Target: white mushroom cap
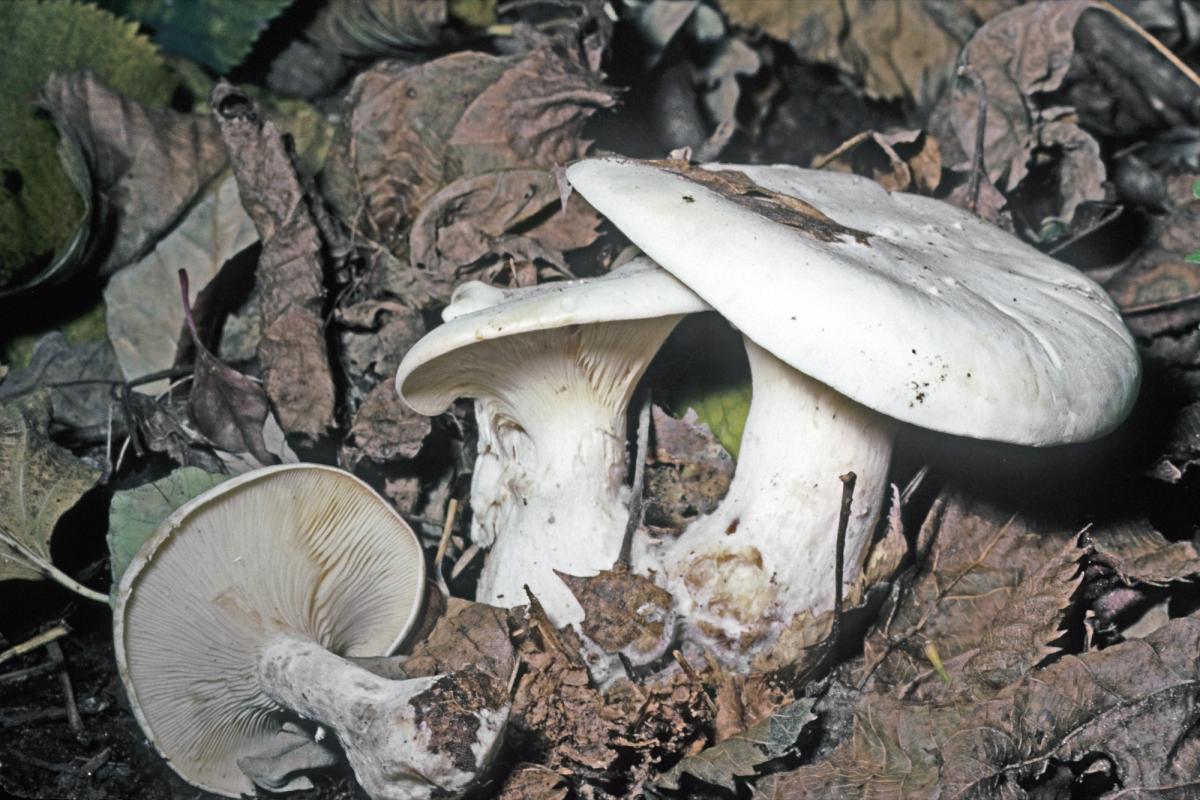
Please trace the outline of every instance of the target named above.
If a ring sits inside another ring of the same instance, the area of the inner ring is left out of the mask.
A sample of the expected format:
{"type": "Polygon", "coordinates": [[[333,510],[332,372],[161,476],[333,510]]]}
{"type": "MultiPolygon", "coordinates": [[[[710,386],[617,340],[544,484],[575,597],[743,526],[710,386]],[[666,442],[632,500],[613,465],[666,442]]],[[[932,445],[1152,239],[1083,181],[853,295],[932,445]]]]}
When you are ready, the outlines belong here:
{"type": "Polygon", "coordinates": [[[540,284],[531,287],[499,288],[475,280],[458,287],[443,314],[444,323],[418,342],[406,353],[397,372],[396,387],[402,398],[419,413],[430,415],[440,413],[458,397],[474,395],[459,376],[457,352],[480,343],[540,331],[605,322],[634,321],[706,311],[711,308],[678,280],[645,257],[638,257],[612,272],[599,277],[540,284]]]}
{"type": "Polygon", "coordinates": [[[555,625],[581,622],[584,610],[555,571],[583,577],[611,567],[619,553],[628,515],[625,499],[627,405],[637,381],[679,319],[686,313],[708,310],[707,305],[671,275],[642,257],[605,276],[517,289],[499,289],[474,282],[459,288],[443,317],[447,320],[408,351],[398,370],[397,387],[403,399],[419,413],[437,414],[459,396],[475,399],[479,441],[471,492],[473,540],[489,550],[477,589],[478,601],[509,607],[527,602],[526,585],[534,592],[555,625]]]}
{"type": "Polygon", "coordinates": [[[262,648],[279,636],[304,638],[343,656],[386,655],[400,643],[418,618],[424,584],[424,561],[418,540],[398,514],[363,482],[346,472],[321,465],[299,464],[260,469],[224,482],[177,509],[139,550],[116,590],[114,630],[118,667],[135,714],[145,734],[177,773],[191,784],[231,798],[254,793],[254,786],[238,767],[237,758],[269,750],[288,716],[259,689],[258,672],[262,648]]]}
{"type": "Polygon", "coordinates": [[[736,170],[766,190],[796,197],[811,207],[806,226],[785,225],[744,202],[657,165],[614,159],[580,161],[567,169],[567,177],[581,194],[652,258],[687,284],[752,340],[793,367],[874,410],[915,425],[952,434],[1030,445],[1085,441],[1112,430],[1130,411],[1140,382],[1140,364],[1133,341],[1110,298],[1089,278],[965,211],[933,199],[888,191],[865,177],[784,166],[707,166],[707,171],[736,170]]]}

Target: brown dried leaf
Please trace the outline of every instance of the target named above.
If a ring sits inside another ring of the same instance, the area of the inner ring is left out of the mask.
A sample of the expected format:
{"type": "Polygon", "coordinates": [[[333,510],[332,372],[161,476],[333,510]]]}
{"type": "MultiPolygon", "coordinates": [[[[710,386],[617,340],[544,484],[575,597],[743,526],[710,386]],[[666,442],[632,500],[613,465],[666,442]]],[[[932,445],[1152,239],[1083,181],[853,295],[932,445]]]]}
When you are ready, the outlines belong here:
{"type": "Polygon", "coordinates": [[[545,767],[526,764],[517,767],[507,776],[496,800],[565,800],[568,796],[569,788],[564,778],[556,772],[545,767]]]}
{"type": "Polygon", "coordinates": [[[555,571],[578,600],[586,615],[581,625],[582,632],[608,653],[623,653],[635,664],[644,664],[664,654],[674,634],[673,598],[670,593],[656,585],[647,578],[624,571],[603,571],[593,577],[579,577],[555,571]]]}
{"type": "Polygon", "coordinates": [[[811,168],[853,173],[870,177],[890,191],[910,191],[929,193],[936,189],[941,179],[941,160],[940,149],[936,138],[920,130],[895,130],[885,133],[869,130],[858,134],[840,145],[834,150],[813,160],[811,168]]]}
{"type": "Polygon", "coordinates": [[[40,339],[34,349],[27,367],[15,370],[0,383],[0,403],[25,396],[44,388],[49,390],[52,403],[51,427],[76,429],[106,425],[113,406],[112,387],[123,378],[113,350],[107,339],[71,344],[61,331],[53,331],[40,339]]]}
{"type": "Polygon", "coordinates": [[[972,0],[950,4],[906,0],[902,2],[872,2],[868,0],[808,0],[802,4],[789,0],[724,0],[722,8],[734,24],[760,27],[774,37],[787,41],[806,58],[830,64],[862,80],[867,96],[881,99],[907,98],[924,105],[937,96],[945,84],[964,38],[983,20],[1015,4],[1016,0],[972,0]]]}
{"type": "Polygon", "coordinates": [[[1078,584],[1064,577],[1064,558],[1070,564],[1083,553],[1075,549],[1074,535],[1057,529],[1046,529],[949,489],[935,502],[918,537],[918,551],[924,559],[893,606],[883,608],[880,626],[869,635],[864,645],[865,664],[863,676],[877,692],[930,678],[930,662],[924,646],[931,642],[945,664],[991,646],[992,627],[980,621],[1001,620],[1026,601],[1039,603],[1042,616],[1025,621],[1033,625],[1032,641],[1020,641],[1016,633],[1008,645],[1020,649],[1019,657],[1030,667],[1046,655],[1037,648],[1055,638],[1062,616],[1059,612],[1078,584]]]}
{"type": "Polygon", "coordinates": [[[804,200],[762,188],[744,173],[728,170],[707,170],[682,160],[649,161],[646,163],[694,182],[778,223],[791,227],[817,240],[825,242],[840,242],[845,237],[849,237],[864,245],[869,242],[870,234],[841,225],[804,200]]]}
{"type": "Polygon", "coordinates": [[[1158,231],[1106,284],[1105,288],[1125,314],[1125,322],[1137,336],[1149,337],[1195,325],[1200,319],[1200,304],[1193,301],[1200,298],[1200,265],[1185,260],[1188,255],[1200,249],[1200,200],[1193,199],[1175,208],[1158,231]]]}
{"type": "Polygon", "coordinates": [[[516,662],[516,652],[510,638],[509,612],[505,609],[451,598],[446,613],[439,619],[430,635],[413,647],[411,654],[404,660],[403,669],[409,675],[415,677],[455,671],[473,667],[496,678],[506,686],[516,662]]]}
{"type": "Polygon", "coordinates": [[[656,405],[652,410],[655,451],[647,470],[647,494],[644,519],[648,525],[681,530],[701,515],[713,512],[728,489],[734,472],[733,459],[707,427],[701,423],[695,411],[689,408],[682,419],[676,419],[656,405]]]}
{"type": "Polygon", "coordinates": [[[415,412],[402,401],[391,382],[383,382],[370,392],[354,417],[349,433],[344,442],[340,460],[348,469],[352,469],[364,457],[378,463],[382,463],[398,459],[413,459],[420,450],[424,440],[432,430],[431,418],[415,412]]]}
{"type": "Polygon", "coordinates": [[[1200,750],[1195,721],[1200,712],[1200,617],[1173,620],[1146,638],[1063,659],[984,700],[943,705],[909,702],[878,695],[866,695],[855,712],[853,735],[824,762],[765,779],[756,788],[755,798],[830,798],[903,797],[1018,798],[1027,796],[1019,785],[1042,775],[1052,762],[1111,761],[1121,786],[1136,793],[1184,797],[1200,792],[1200,750]]]}
{"type": "Polygon", "coordinates": [[[1192,541],[1169,541],[1144,518],[1093,528],[1089,533],[1098,555],[1112,565],[1122,580],[1161,585],[1177,581],[1193,579],[1200,574],[1200,552],[1192,541]]]}
{"type": "Polygon", "coordinates": [[[717,709],[714,721],[714,739],[719,743],[754,726],[794,699],[793,693],[781,685],[768,674],[758,673],[743,676],[725,672],[717,689],[715,704],[717,709]]]}
{"type": "Polygon", "coordinates": [[[266,393],[260,384],[224,364],[206,348],[196,329],[189,302],[187,272],[181,269],[179,274],[186,326],[190,334],[195,352],[191,390],[188,402],[188,413],[201,434],[221,448],[232,453],[248,452],[263,465],[273,464],[276,460],[266,448],[263,432],[270,411],[266,393]]]}
{"type": "Polygon", "coordinates": [[[51,568],[50,541],[59,518],[99,481],[100,473],[49,440],[47,433],[51,412],[49,394],[43,391],[28,396],[25,400],[0,406],[0,580],[36,580],[46,577],[51,568]]]}
{"type": "Polygon", "coordinates": [[[92,228],[96,233],[89,247],[89,260],[97,260],[101,275],[109,274],[145,255],[162,235],[171,228],[227,163],[215,127],[209,119],[139,104],[108,89],[90,73],[78,72],[52,75],[43,90],[38,103],[51,114],[63,135],[72,138],[83,152],[95,191],[95,207],[92,228]]]}
{"type": "Polygon", "coordinates": [[[271,122],[262,120],[251,100],[223,81],[214,88],[210,102],[234,170],[243,207],[253,221],[263,243],[256,275],[264,331],[258,347],[266,389],[284,431],[312,443],[334,427],[334,388],[325,340],[323,316],[324,291],[320,236],[281,132],[271,122]]]}

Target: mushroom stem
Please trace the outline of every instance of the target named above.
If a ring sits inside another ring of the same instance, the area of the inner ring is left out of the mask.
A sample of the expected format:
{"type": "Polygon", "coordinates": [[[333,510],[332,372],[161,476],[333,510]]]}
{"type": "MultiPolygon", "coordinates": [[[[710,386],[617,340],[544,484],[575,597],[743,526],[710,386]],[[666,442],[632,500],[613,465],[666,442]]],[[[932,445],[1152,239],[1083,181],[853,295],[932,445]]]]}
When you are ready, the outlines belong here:
{"type": "Polygon", "coordinates": [[[860,574],[863,554],[881,512],[894,429],[889,419],[853,402],[824,384],[805,376],[747,339],[745,343],[752,374],[752,398],[734,479],[718,510],[694,522],[662,555],[668,585],[695,634],[731,661],[745,661],[774,641],[781,628],[802,612],[818,613],[831,609],[835,600],[834,569],[842,487],[839,476],[852,470],[859,478],[845,538],[845,571],[842,586],[852,586],[860,574]]]}
{"type": "Polygon", "coordinates": [[[465,353],[462,361],[475,358],[492,375],[489,387],[475,391],[480,446],[472,484],[473,540],[491,548],[478,585],[477,600],[495,605],[512,606],[526,602],[524,588],[527,584],[557,626],[582,621],[584,611],[554,571],[585,577],[612,567],[620,554],[628,513],[626,502],[626,412],[634,386],[662,342],[681,317],[677,316],[579,326],[486,342],[465,353]]]}
{"type": "Polygon", "coordinates": [[[265,644],[258,663],[258,684],[271,699],[290,710],[328,726],[336,733],[360,784],[373,800],[419,800],[427,797],[459,797],[490,764],[498,750],[508,711],[501,687],[483,673],[475,671],[394,681],[382,678],[330,652],[312,640],[282,634],[265,644]]]}

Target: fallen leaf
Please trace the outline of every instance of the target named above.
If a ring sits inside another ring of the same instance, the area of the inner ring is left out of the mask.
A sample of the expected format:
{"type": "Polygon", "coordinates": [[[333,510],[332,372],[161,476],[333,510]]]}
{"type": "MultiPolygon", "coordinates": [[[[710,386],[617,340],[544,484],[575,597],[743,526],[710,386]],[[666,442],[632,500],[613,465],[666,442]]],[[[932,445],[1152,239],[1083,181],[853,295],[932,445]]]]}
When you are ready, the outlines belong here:
{"type": "Polygon", "coordinates": [[[733,480],[734,464],[732,458],[690,405],[681,419],[675,419],[656,405],[652,408],[654,450],[647,466],[647,484],[645,514],[646,523],[655,527],[681,530],[700,516],[714,511],[733,480]]]}
{"type": "Polygon", "coordinates": [[[142,545],[171,513],[186,502],[228,479],[228,475],[210,473],[195,467],[179,467],[161,479],[133,488],[114,492],[110,505],[107,537],[113,586],[117,586],[126,568],[142,545]]]}
{"type": "Polygon", "coordinates": [[[1200,572],[1200,552],[1193,541],[1168,541],[1145,517],[1121,523],[1098,526],[1088,531],[1098,555],[1111,563],[1123,581],[1136,581],[1147,584],[1162,585],[1178,581],[1194,579],[1200,572]]]}
{"type": "Polygon", "coordinates": [[[136,20],[153,31],[154,40],[166,50],[210,67],[220,75],[242,62],[270,21],[296,0],[260,0],[256,2],[230,4],[217,0],[192,0],[183,4],[169,0],[103,0],[103,4],[114,13],[136,20]]]}
{"type": "Polygon", "coordinates": [[[816,699],[804,698],[788,704],[749,729],[681,761],[656,782],[659,787],[679,790],[683,774],[687,774],[705,783],[737,791],[737,778],[754,776],[759,766],[770,760],[781,757],[792,750],[805,727],[818,718],[812,711],[816,699]]]}
{"type": "Polygon", "coordinates": [[[1200,264],[1189,262],[1186,257],[1200,248],[1200,200],[1192,199],[1174,208],[1152,237],[1128,259],[1126,264],[1105,283],[1105,288],[1122,310],[1127,325],[1137,336],[1150,338],[1169,331],[1182,330],[1200,321],[1200,264]]]}
{"type": "Polygon", "coordinates": [[[0,580],[36,580],[49,577],[69,585],[75,582],[53,567],[50,544],[54,529],[61,516],[74,506],[99,480],[100,473],[50,441],[46,433],[50,418],[50,401],[47,393],[37,393],[20,402],[9,402],[0,407],[0,580]]]}
{"type": "Polygon", "coordinates": [[[371,391],[355,415],[349,433],[345,439],[340,461],[351,470],[364,457],[379,464],[399,459],[412,459],[416,457],[425,439],[432,430],[431,418],[415,412],[402,401],[391,382],[383,382],[371,391]]]}
{"type": "Polygon", "coordinates": [[[71,344],[61,332],[55,331],[41,338],[35,348],[27,367],[14,370],[0,385],[0,403],[29,395],[43,388],[48,390],[52,405],[51,428],[79,429],[106,426],[111,414],[115,414],[113,388],[122,377],[113,351],[107,340],[71,344]]]}
{"type": "Polygon", "coordinates": [[[340,755],[330,742],[316,742],[312,735],[295,723],[288,721],[281,728],[265,751],[242,757],[237,759],[238,768],[258,786],[272,792],[284,792],[311,789],[314,785],[306,773],[314,770],[328,768],[340,763],[340,755]]]}
{"type": "Polygon", "coordinates": [[[784,706],[795,700],[793,693],[772,675],[757,672],[746,675],[739,675],[726,672],[722,674],[715,698],[716,712],[713,728],[716,743],[720,743],[762,722],[784,706]]]}
{"type": "Polygon", "coordinates": [[[325,296],[321,258],[321,239],[281,132],[270,122],[261,119],[253,103],[231,86],[222,82],[214,90],[211,102],[237,181],[242,204],[254,223],[263,244],[256,274],[263,331],[258,347],[266,391],[284,431],[313,443],[334,427],[334,388],[325,339],[323,308],[325,296]]]}
{"type": "Polygon", "coordinates": [[[882,796],[987,798],[1028,796],[1019,787],[1039,778],[1054,762],[1081,766],[1099,760],[1111,764],[1116,786],[1137,792],[1185,797],[1200,789],[1200,749],[1195,726],[1200,690],[1200,620],[1194,616],[1171,621],[1147,637],[1077,656],[1070,655],[981,701],[943,705],[908,702],[881,695],[866,695],[855,711],[853,735],[824,762],[765,779],[756,787],[755,798],[862,798],[882,796]]]}
{"type": "Polygon", "coordinates": [[[893,130],[885,133],[869,130],[860,133],[838,146],[835,150],[814,159],[810,166],[815,169],[825,169],[862,175],[873,179],[889,191],[913,191],[928,194],[937,188],[941,179],[941,154],[936,138],[921,130],[893,130]]]}
{"type": "Polygon", "coordinates": [[[447,19],[447,0],[332,0],[321,7],[315,18],[305,31],[307,38],[327,48],[351,57],[378,57],[435,47],[443,37],[447,19]]]}
{"type": "MultiPolygon", "coordinates": [[[[31,99],[55,70],[90,69],[102,80],[139,101],[156,105],[167,103],[176,83],[151,42],[137,32],[136,24],[116,17],[89,4],[64,1],[0,3],[0,26],[5,32],[5,46],[0,58],[0,170],[7,176],[0,197],[0,289],[11,290],[38,282],[42,276],[28,274],[33,258],[50,256],[72,238],[86,207],[60,161],[54,125],[39,117],[31,99]]],[[[95,180],[105,191],[104,180],[95,180]]],[[[74,265],[64,264],[63,273],[74,265]]]]}
{"type": "Polygon", "coordinates": [[[516,651],[511,641],[509,611],[484,604],[450,598],[446,613],[440,617],[429,636],[417,643],[402,664],[405,674],[416,677],[456,671],[472,667],[490,675],[506,685],[511,676],[516,660],[516,651]]]}
{"type": "MultiPolygon", "coordinates": [[[[180,337],[184,329],[184,312],[178,301],[178,269],[186,270],[189,280],[189,302],[195,305],[201,292],[216,276],[225,262],[258,240],[258,233],[239,201],[236,179],[228,177],[203,198],[163,240],[144,258],[114,275],[104,290],[108,333],[126,381],[171,368],[175,362],[180,337]]],[[[140,392],[155,395],[165,390],[169,382],[161,380],[134,387],[140,392]]]]}
{"type": "Polygon", "coordinates": [[[622,570],[602,570],[596,576],[579,577],[555,571],[579,602],[586,615],[580,626],[582,632],[607,653],[622,653],[635,667],[649,663],[665,654],[674,637],[676,616],[673,610],[674,601],[670,593],[655,584],[648,578],[622,570]]]}
{"type": "Polygon", "coordinates": [[[197,331],[188,299],[187,273],[181,269],[179,275],[186,324],[195,350],[191,391],[188,400],[188,413],[200,432],[219,447],[232,453],[248,452],[263,465],[273,464],[275,460],[265,446],[263,430],[270,411],[264,387],[221,362],[205,347],[197,331]]]}
{"type": "Polygon", "coordinates": [[[62,135],[75,143],[84,156],[95,196],[87,258],[97,260],[100,275],[106,275],[142,257],[174,225],[226,164],[214,127],[207,119],[140,104],[110,89],[89,73],[75,72],[51,76],[39,96],[39,104],[49,112],[62,135]]]}
{"type": "Polygon", "coordinates": [[[508,774],[495,800],[566,800],[569,792],[568,784],[563,777],[553,770],[537,765],[519,765],[508,774]]]}
{"type": "Polygon", "coordinates": [[[833,65],[862,82],[867,97],[879,99],[907,99],[923,106],[937,97],[947,80],[964,39],[981,20],[1015,4],[1017,0],[969,1],[950,5],[921,2],[872,2],[868,0],[808,0],[800,5],[790,0],[723,0],[721,7],[735,25],[760,27],[771,36],[789,42],[802,57],[833,65]]]}

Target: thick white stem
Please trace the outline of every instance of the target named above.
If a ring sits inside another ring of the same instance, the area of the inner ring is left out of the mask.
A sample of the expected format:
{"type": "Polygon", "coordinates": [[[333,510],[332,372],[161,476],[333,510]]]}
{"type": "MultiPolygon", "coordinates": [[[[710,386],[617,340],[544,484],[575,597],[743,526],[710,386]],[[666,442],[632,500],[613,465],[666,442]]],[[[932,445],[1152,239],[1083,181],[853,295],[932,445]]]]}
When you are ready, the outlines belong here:
{"type": "Polygon", "coordinates": [[[626,415],[629,398],[640,375],[680,317],[673,317],[589,325],[505,338],[474,349],[489,375],[487,390],[476,392],[479,451],[472,483],[473,540],[491,547],[477,589],[478,601],[509,607],[529,602],[523,587],[529,586],[555,625],[581,622],[584,612],[555,571],[586,577],[612,567],[619,553],[628,516],[626,474],[626,415]]]}
{"type": "Polygon", "coordinates": [[[832,608],[835,596],[836,535],[842,495],[841,475],[851,470],[858,476],[844,550],[844,586],[851,586],[860,573],[863,554],[877,522],[883,499],[893,434],[892,421],[851,401],[825,385],[808,378],[747,340],[746,347],[752,373],[753,394],[733,483],[717,511],[693,523],[663,554],[667,583],[696,635],[736,661],[744,661],[774,642],[781,628],[803,611],[818,613],[832,608]]]}

